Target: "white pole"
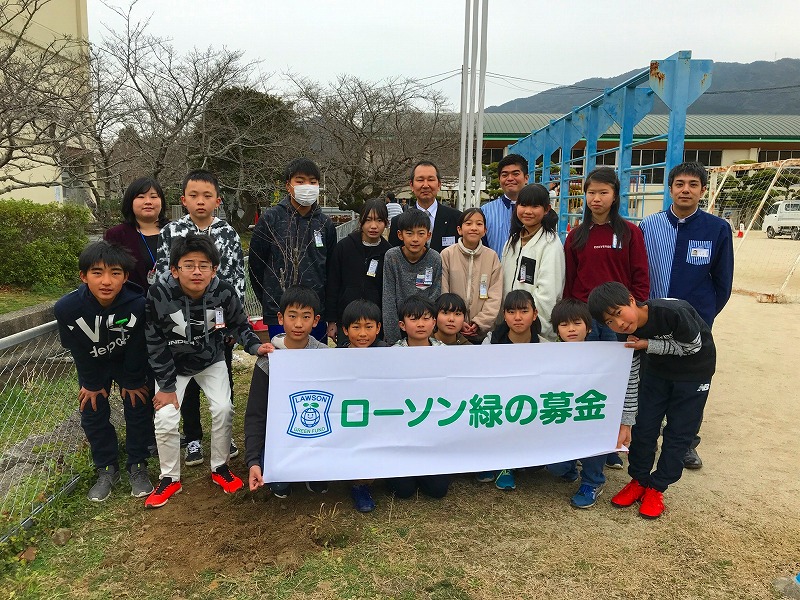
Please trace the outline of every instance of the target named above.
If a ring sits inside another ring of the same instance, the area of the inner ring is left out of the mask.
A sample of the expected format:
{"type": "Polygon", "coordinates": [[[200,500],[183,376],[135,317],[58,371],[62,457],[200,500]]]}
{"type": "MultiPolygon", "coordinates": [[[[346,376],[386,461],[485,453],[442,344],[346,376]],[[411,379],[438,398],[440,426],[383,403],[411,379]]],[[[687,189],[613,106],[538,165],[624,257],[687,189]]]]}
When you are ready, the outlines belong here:
{"type": "MultiPolygon", "coordinates": [[[[479,0],[473,0],[472,28],[471,45],[470,76],[469,106],[468,113],[468,147],[467,158],[466,179],[468,183],[473,174],[473,156],[475,133],[475,98],[476,92],[478,37],[479,33],[478,28],[478,16],[479,0]]],[[[466,206],[473,206],[473,200],[471,190],[472,186],[467,185],[468,194],[466,194],[465,203],[466,206]]]]}
{"type": "Polygon", "coordinates": [[[481,202],[482,157],[483,115],[484,117],[485,88],[487,53],[488,4],[489,0],[482,0],[481,33],[481,48],[479,78],[478,108],[476,133],[475,170],[475,180],[473,202],[472,206],[479,207],[481,202]]]}
{"type": "Polygon", "coordinates": [[[467,117],[466,119],[467,107],[468,69],[469,47],[470,11],[470,0],[465,0],[465,20],[464,49],[462,65],[461,86],[461,106],[460,110],[461,128],[458,189],[457,209],[463,210],[465,206],[465,197],[467,185],[465,176],[466,166],[467,117]]]}

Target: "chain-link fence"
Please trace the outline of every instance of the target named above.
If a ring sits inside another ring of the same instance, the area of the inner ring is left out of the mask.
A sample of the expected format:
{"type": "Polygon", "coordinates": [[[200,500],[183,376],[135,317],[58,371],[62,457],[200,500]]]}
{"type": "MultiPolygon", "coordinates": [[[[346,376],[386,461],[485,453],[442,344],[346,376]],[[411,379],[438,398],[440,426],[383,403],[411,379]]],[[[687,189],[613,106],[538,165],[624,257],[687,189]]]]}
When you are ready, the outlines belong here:
{"type": "Polygon", "coordinates": [[[708,211],[729,221],[734,232],[735,267],[734,286],[738,291],[754,294],[764,301],[800,301],[800,158],[766,163],[747,163],[709,169],[708,211]]]}

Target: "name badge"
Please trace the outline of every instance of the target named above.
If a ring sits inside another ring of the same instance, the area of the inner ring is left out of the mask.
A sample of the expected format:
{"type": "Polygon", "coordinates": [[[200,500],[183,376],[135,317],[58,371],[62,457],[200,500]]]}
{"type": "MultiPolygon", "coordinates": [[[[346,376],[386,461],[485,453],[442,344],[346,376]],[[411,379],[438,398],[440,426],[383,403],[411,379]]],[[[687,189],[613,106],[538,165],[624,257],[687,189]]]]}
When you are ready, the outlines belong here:
{"type": "Polygon", "coordinates": [[[488,274],[482,274],[481,276],[479,290],[479,299],[488,299],[488,274]]]}
{"type": "Polygon", "coordinates": [[[525,282],[527,273],[526,272],[526,265],[522,264],[519,269],[519,275],[518,280],[521,282],[525,282]]]}
{"type": "Polygon", "coordinates": [[[620,247],[618,244],[618,239],[616,234],[613,234],[612,239],[612,248],[616,249],[620,247]]]}
{"type": "Polygon", "coordinates": [[[446,236],[442,237],[442,246],[445,247],[451,246],[455,244],[456,240],[455,236],[446,236]]]}
{"type": "Polygon", "coordinates": [[[690,250],[690,256],[698,258],[708,258],[710,255],[708,248],[703,248],[697,247],[690,250]]]}
{"type": "Polygon", "coordinates": [[[424,283],[428,286],[432,285],[433,281],[433,268],[428,266],[425,270],[424,279],[424,283]]]}
{"type": "Polygon", "coordinates": [[[215,322],[214,329],[220,329],[225,328],[224,312],[222,308],[216,308],[215,311],[215,322]]]}
{"type": "Polygon", "coordinates": [[[415,284],[416,288],[421,289],[426,289],[431,284],[426,284],[425,281],[425,274],[417,274],[415,284]]]}
{"type": "Polygon", "coordinates": [[[376,275],[377,270],[378,266],[378,260],[376,259],[371,259],[367,270],[366,275],[370,277],[375,277],[376,275]]]}
{"type": "Polygon", "coordinates": [[[155,266],[154,268],[148,271],[146,279],[147,283],[150,285],[154,284],[156,280],[156,275],[155,266]]]}
{"type": "Polygon", "coordinates": [[[314,235],[315,243],[316,247],[320,248],[324,247],[323,239],[321,230],[315,230],[314,235]]]}

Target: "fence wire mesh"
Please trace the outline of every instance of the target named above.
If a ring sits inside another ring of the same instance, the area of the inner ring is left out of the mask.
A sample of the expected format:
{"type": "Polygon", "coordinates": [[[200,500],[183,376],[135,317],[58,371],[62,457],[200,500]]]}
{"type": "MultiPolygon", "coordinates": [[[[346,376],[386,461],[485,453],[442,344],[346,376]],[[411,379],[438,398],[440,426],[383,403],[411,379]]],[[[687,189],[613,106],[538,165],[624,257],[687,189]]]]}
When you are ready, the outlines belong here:
{"type": "Polygon", "coordinates": [[[734,243],[735,261],[734,288],[741,292],[751,293],[766,301],[800,302],[800,158],[766,163],[737,164],[709,169],[708,210],[728,220],[734,230],[734,243]]]}

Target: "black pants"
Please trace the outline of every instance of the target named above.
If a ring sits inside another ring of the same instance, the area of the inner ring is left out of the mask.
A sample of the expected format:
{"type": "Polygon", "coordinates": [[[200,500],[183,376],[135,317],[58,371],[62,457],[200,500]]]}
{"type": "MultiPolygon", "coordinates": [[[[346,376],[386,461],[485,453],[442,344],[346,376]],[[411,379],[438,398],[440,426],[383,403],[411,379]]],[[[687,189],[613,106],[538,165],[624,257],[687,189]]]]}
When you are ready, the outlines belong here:
{"type": "Polygon", "coordinates": [[[629,456],[629,474],[641,484],[662,492],[680,479],[683,469],[683,458],[699,429],[710,386],[710,379],[703,381],[672,381],[644,372],[641,379],[639,395],[639,410],[633,430],[629,456]],[[651,472],[655,459],[657,442],[664,416],[668,421],[663,430],[661,453],[655,471],[651,472]]]}
{"type": "MultiPolygon", "coordinates": [[[[184,435],[188,441],[198,441],[202,440],[203,434],[200,412],[200,387],[193,378],[187,386],[181,407],[181,413],[183,420],[183,429],[184,435]]],[[[233,391],[232,358],[233,345],[224,344],[225,361],[227,366],[230,386],[231,388],[231,402],[233,402],[233,391]]]]}
{"type": "MultiPolygon", "coordinates": [[[[95,468],[100,469],[110,465],[119,468],[118,441],[116,430],[110,420],[110,407],[107,396],[97,396],[97,410],[93,409],[90,402],[85,405],[81,415],[81,425],[89,442],[95,468]]],[[[126,448],[127,456],[126,467],[138,463],[146,463],[151,454],[148,447],[154,436],[153,425],[152,395],[145,404],[137,400],[136,407],[132,406],[129,398],[123,398],[123,407],[126,426],[126,448]]],[[[109,380],[103,389],[110,390],[113,383],[109,380]]]]}
{"type": "Polygon", "coordinates": [[[397,498],[406,499],[412,497],[418,489],[424,494],[432,498],[441,499],[448,493],[450,480],[450,475],[429,475],[427,476],[418,476],[391,478],[387,480],[387,484],[390,490],[397,498]]]}

